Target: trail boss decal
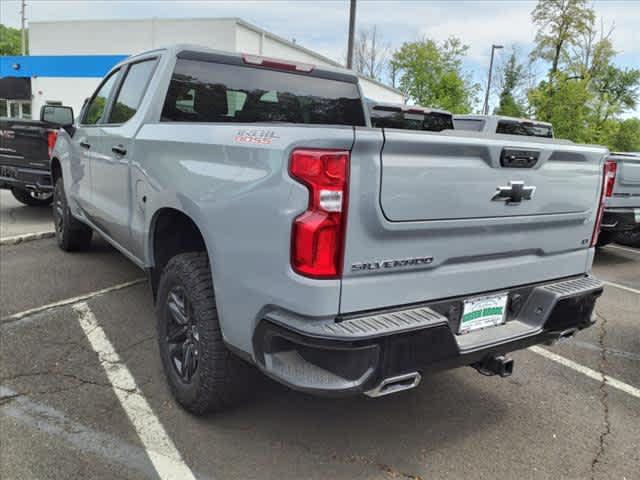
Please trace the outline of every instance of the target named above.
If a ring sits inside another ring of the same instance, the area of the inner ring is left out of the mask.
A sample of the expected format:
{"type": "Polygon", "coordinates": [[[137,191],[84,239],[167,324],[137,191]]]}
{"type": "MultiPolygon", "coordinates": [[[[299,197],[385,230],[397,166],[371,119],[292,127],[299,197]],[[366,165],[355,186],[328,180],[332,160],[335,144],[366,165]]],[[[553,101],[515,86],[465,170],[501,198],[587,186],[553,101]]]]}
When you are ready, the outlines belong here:
{"type": "Polygon", "coordinates": [[[255,129],[242,129],[237,131],[233,141],[236,143],[241,143],[259,145],[269,145],[273,143],[273,140],[279,138],[273,130],[255,129]]]}
{"type": "Polygon", "coordinates": [[[433,257],[416,257],[418,258],[382,260],[378,261],[357,263],[351,264],[351,272],[357,272],[374,271],[381,270],[403,268],[425,265],[430,265],[433,261],[433,257]]]}

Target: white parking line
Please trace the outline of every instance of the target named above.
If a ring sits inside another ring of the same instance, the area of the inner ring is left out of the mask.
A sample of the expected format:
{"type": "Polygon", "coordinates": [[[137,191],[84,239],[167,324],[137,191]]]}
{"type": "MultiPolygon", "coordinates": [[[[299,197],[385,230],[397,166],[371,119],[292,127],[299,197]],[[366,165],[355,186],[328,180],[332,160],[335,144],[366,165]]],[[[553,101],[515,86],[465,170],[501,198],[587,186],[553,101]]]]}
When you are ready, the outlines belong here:
{"type": "Polygon", "coordinates": [[[639,294],[640,294],[640,290],[616,283],[608,281],[602,280],[604,284],[615,287],[616,288],[628,291],[632,293],[639,294]]]}
{"type": "Polygon", "coordinates": [[[117,353],[86,302],[82,302],[73,306],[74,311],[78,313],[78,321],[91,345],[96,352],[107,376],[113,387],[114,392],[134,427],[159,477],[168,480],[178,479],[185,480],[195,480],[195,476],[183,460],[178,450],[151,408],[147,401],[139,390],[132,375],[117,353]]]}
{"type": "Polygon", "coordinates": [[[0,245],[13,245],[39,239],[50,238],[55,236],[55,231],[45,231],[41,232],[31,233],[14,236],[0,238],[0,245]]]}
{"type": "Polygon", "coordinates": [[[100,295],[119,290],[145,282],[147,279],[141,278],[102,289],[78,296],[69,298],[41,306],[30,309],[4,317],[0,321],[2,323],[18,320],[37,313],[51,309],[84,301],[100,295]]]}
{"type": "Polygon", "coordinates": [[[571,369],[599,382],[604,382],[608,385],[632,396],[640,400],[640,389],[632,386],[614,378],[591,369],[566,358],[551,352],[544,348],[536,346],[531,346],[529,350],[546,358],[571,369]]]}
{"type": "Polygon", "coordinates": [[[626,247],[621,246],[617,245],[607,245],[606,249],[607,248],[609,248],[621,250],[637,254],[640,254],[640,250],[626,247]]]}
{"type": "MultiPolygon", "coordinates": [[[[36,402],[7,387],[0,385],[0,411],[5,415],[31,428],[44,433],[53,437],[54,442],[64,441],[68,445],[83,453],[92,454],[100,458],[109,465],[117,464],[140,473],[146,478],[157,478],[157,473],[145,449],[136,444],[132,444],[112,434],[105,433],[73,420],[63,412],[41,403],[36,402]]],[[[201,473],[196,473],[198,479],[203,480],[212,478],[201,473]]]]}

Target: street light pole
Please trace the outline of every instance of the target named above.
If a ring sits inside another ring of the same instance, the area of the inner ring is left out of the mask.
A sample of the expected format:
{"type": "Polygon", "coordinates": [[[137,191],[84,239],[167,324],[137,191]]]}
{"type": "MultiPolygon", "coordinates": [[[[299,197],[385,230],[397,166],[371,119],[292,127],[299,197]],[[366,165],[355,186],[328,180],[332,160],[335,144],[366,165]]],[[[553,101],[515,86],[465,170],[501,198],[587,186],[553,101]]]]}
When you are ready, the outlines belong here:
{"type": "Polygon", "coordinates": [[[489,71],[488,82],[483,110],[483,114],[487,116],[489,109],[489,100],[490,92],[492,77],[492,71],[494,60],[494,56],[495,50],[503,48],[503,45],[492,45],[490,65],[489,71]]]}
{"type": "Polygon", "coordinates": [[[21,0],[21,52],[22,56],[26,56],[26,36],[25,27],[26,11],[25,13],[26,2],[25,0],[21,0]]]}
{"type": "Polygon", "coordinates": [[[356,1],[356,0],[351,0],[350,3],[349,28],[348,41],[347,64],[347,68],[352,69],[353,59],[354,37],[355,33],[356,1]]]}

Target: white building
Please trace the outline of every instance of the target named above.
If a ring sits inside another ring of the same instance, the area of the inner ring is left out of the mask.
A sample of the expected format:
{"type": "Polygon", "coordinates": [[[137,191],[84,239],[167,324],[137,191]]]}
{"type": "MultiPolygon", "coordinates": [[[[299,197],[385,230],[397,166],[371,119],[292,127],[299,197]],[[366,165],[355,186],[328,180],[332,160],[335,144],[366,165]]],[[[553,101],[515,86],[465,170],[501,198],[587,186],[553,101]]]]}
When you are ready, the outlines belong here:
{"type": "MultiPolygon", "coordinates": [[[[91,95],[106,71],[122,57],[174,43],[196,44],[220,50],[261,55],[319,65],[341,67],[338,63],[317,53],[248,23],[238,18],[214,18],[210,19],[152,19],[130,20],[98,20],[31,22],[29,26],[29,41],[30,55],[35,57],[42,56],[43,73],[39,75],[37,67],[31,74],[32,110],[37,113],[41,106],[49,102],[59,102],[72,106],[77,113],[85,98],[91,95]],[[46,63],[57,62],[56,66],[46,63]]],[[[361,77],[361,85],[365,96],[379,101],[394,102],[403,102],[402,93],[397,90],[373,80],[361,77]]]]}

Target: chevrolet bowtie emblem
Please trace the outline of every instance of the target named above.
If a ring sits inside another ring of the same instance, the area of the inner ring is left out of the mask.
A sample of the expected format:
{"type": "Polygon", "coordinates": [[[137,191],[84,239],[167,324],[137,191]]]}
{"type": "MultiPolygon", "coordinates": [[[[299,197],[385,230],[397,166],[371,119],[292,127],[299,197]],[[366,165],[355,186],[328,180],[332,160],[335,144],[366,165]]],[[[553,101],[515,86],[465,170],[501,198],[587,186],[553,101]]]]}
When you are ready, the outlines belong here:
{"type": "Polygon", "coordinates": [[[523,200],[530,200],[533,198],[536,188],[535,186],[525,186],[523,181],[510,181],[508,186],[501,186],[497,188],[496,192],[492,198],[493,201],[504,201],[508,204],[519,204],[523,200]]]}

